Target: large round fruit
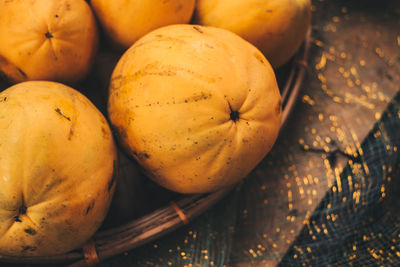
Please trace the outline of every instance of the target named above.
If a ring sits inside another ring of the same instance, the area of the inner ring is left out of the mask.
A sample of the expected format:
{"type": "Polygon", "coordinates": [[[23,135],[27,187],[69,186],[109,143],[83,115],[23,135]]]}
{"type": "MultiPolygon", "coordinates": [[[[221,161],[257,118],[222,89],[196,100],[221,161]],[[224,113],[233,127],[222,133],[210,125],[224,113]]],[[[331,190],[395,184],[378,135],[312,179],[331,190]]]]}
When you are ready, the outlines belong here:
{"type": "Polygon", "coordinates": [[[259,50],[235,34],[222,29],[192,25],[172,25],[155,30],[138,41],[122,56],[112,75],[108,107],[109,115],[123,145],[144,168],[152,179],[166,188],[183,193],[194,193],[209,192],[234,184],[247,175],[269,151],[277,138],[281,117],[281,99],[273,69],[259,50]]]}
{"type": "Polygon", "coordinates": [[[296,52],[304,39],[311,22],[311,5],[310,0],[209,0],[198,0],[195,13],[195,21],[200,24],[224,28],[233,31],[256,46],[262,51],[273,67],[279,67],[289,60],[296,52]]]}
{"type": "Polygon", "coordinates": [[[53,82],[30,81],[18,84],[7,89],[0,94],[0,254],[19,256],[24,255],[47,255],[63,253],[79,247],[91,237],[99,227],[105,217],[114,191],[116,178],[116,150],[110,129],[104,117],[86,97],[69,87],[53,82]]]}
{"type": "Polygon", "coordinates": [[[97,48],[97,30],[95,20],[90,8],[84,0],[16,0],[10,1],[0,0],[0,73],[5,74],[12,82],[20,82],[30,80],[47,80],[67,82],[74,82],[83,78],[89,70],[97,48]]]}
{"type": "Polygon", "coordinates": [[[191,18],[195,4],[195,0],[128,0],[92,0],[91,4],[99,20],[108,36],[117,44],[123,48],[127,48],[133,44],[139,38],[151,31],[162,26],[181,23],[188,23],[191,18]]]}

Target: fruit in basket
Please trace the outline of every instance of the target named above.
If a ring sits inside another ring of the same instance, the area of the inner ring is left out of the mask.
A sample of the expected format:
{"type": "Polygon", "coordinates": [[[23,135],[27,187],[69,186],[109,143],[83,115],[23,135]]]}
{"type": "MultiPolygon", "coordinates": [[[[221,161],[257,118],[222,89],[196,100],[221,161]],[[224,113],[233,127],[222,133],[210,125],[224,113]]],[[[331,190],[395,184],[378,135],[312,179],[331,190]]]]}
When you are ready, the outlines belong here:
{"type": "Polygon", "coordinates": [[[0,255],[47,255],[63,253],[79,247],[91,237],[100,226],[106,214],[115,188],[116,176],[116,150],[111,131],[104,117],[86,97],[69,87],[55,82],[29,81],[12,86],[0,93],[0,255]]]}
{"type": "Polygon", "coordinates": [[[272,147],[278,135],[281,117],[281,99],[273,69],[261,52],[252,45],[235,34],[223,29],[193,25],[173,25],[157,29],[137,41],[122,57],[115,68],[111,79],[109,95],[108,110],[111,122],[115,128],[120,141],[128,152],[142,165],[148,176],[161,185],[171,190],[183,193],[200,193],[214,191],[234,184],[244,177],[256,166],[272,147]]]}
{"type": "Polygon", "coordinates": [[[75,82],[85,77],[89,70],[97,48],[97,28],[94,16],[88,4],[83,0],[29,0],[16,0],[10,1],[0,0],[0,72],[13,82],[20,82],[30,80],[49,80],[67,82],[75,82]]]}
{"type": "Polygon", "coordinates": [[[296,52],[305,38],[306,34],[311,22],[311,5],[310,0],[226,0],[198,0],[196,5],[195,18],[195,22],[199,24],[224,28],[236,33],[253,44],[261,50],[274,68],[281,66],[289,60],[296,52]]]}
{"type": "Polygon", "coordinates": [[[91,4],[100,22],[108,36],[112,40],[121,47],[127,48],[133,44],[139,38],[151,31],[162,26],[181,23],[188,23],[191,19],[195,4],[195,0],[133,0],[128,1],[124,0],[91,0],[91,4]]]}

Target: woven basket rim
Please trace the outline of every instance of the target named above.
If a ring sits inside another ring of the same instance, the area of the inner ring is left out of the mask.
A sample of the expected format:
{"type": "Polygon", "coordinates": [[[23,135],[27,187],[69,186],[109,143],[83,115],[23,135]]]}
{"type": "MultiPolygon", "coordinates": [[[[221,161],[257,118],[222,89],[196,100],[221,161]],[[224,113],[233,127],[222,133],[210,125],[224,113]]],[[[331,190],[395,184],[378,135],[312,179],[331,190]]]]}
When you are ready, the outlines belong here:
{"type": "MultiPolygon", "coordinates": [[[[188,195],[181,198],[147,214],[137,219],[130,221],[123,225],[96,233],[89,243],[95,251],[96,258],[95,261],[100,262],[112,257],[133,249],[156,239],[186,224],[201,214],[220,200],[230,192],[234,186],[213,193],[205,194],[188,195]],[[158,224],[153,224],[155,220],[158,224]]],[[[282,114],[281,129],[284,127],[293,108],[297,99],[307,68],[307,62],[311,41],[311,29],[310,29],[302,46],[290,62],[291,68],[284,86],[281,92],[283,109],[282,114]]],[[[70,263],[76,262],[69,266],[88,266],[89,261],[88,256],[84,253],[85,249],[82,249],[63,254],[51,256],[12,256],[0,255],[0,262],[19,263],[42,264],[70,263]]]]}

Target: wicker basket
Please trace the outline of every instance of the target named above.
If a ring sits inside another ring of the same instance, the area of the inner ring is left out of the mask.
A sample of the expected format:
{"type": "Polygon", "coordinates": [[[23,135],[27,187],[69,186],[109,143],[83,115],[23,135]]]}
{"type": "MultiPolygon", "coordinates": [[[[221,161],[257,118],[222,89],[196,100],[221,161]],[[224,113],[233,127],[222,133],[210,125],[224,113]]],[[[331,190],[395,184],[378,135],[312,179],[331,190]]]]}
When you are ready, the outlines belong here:
{"type": "MultiPolygon", "coordinates": [[[[194,218],[201,214],[230,192],[233,188],[228,188],[209,194],[187,195],[181,195],[173,201],[167,200],[164,205],[155,210],[150,211],[145,215],[129,221],[122,225],[105,230],[101,230],[81,249],[60,255],[41,257],[34,256],[18,257],[6,256],[0,255],[0,262],[39,264],[72,264],[69,266],[92,266],[111,257],[133,249],[144,244],[154,240],[186,224],[194,218]]],[[[281,92],[283,104],[282,128],[286,122],[290,113],[293,109],[307,68],[307,60],[310,43],[310,32],[309,32],[304,43],[295,56],[290,62],[276,71],[278,81],[281,92]]]]}

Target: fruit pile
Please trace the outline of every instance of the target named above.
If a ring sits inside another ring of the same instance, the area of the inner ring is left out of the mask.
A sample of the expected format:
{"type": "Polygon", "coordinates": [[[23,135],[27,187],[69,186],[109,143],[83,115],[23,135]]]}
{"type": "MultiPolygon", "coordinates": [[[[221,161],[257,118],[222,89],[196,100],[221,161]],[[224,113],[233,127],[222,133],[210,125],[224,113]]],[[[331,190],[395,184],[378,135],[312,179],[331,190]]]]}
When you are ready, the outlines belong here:
{"type": "Polygon", "coordinates": [[[281,99],[273,68],[281,66],[291,58],[302,42],[310,23],[311,12],[309,0],[112,0],[93,0],[88,3],[83,0],[0,0],[0,73],[12,86],[0,93],[0,255],[51,255],[64,253],[82,246],[98,229],[106,216],[114,192],[118,170],[117,153],[119,148],[126,152],[141,165],[148,177],[167,189],[184,194],[210,192],[233,185],[246,176],[270,151],[278,135],[281,117],[281,99]],[[104,35],[109,47],[122,54],[110,78],[107,115],[103,115],[94,104],[80,92],[72,88],[88,75],[98,51],[100,35],[104,35]]]}

